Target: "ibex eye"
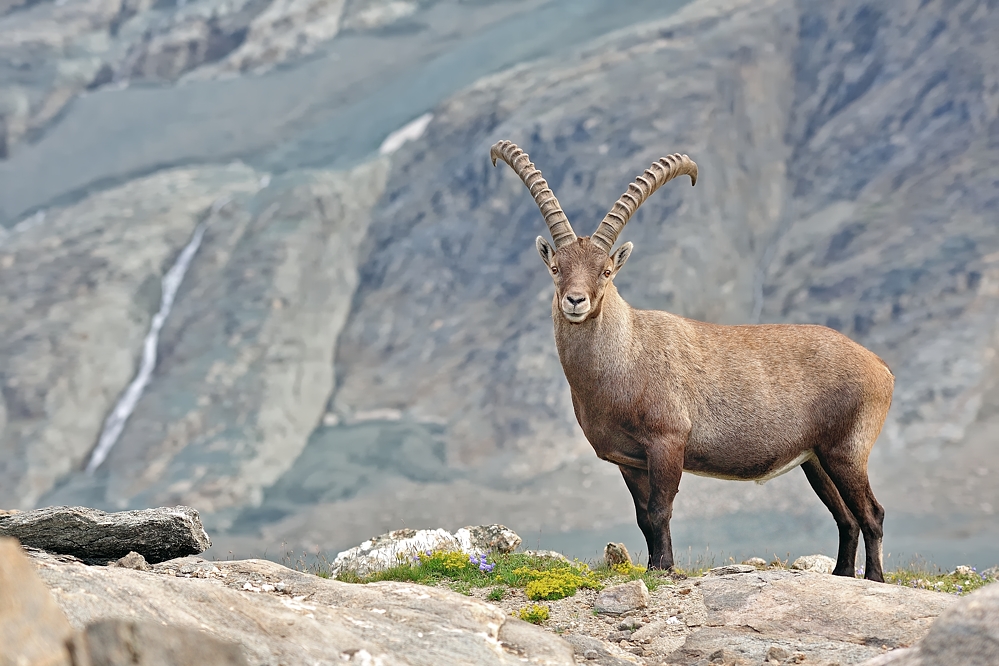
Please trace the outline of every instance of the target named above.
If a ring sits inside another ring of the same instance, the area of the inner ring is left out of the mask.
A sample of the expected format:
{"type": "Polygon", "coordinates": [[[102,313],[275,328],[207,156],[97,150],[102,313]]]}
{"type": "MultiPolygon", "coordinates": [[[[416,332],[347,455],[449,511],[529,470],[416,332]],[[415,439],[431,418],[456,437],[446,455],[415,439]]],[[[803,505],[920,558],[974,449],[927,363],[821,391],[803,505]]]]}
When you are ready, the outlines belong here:
{"type": "Polygon", "coordinates": [[[604,277],[610,277],[611,275],[611,271],[608,269],[603,272],[604,277]]]}
{"type": "Polygon", "coordinates": [[[558,272],[558,268],[553,266],[551,269],[552,274],[557,274],[558,272]]]}

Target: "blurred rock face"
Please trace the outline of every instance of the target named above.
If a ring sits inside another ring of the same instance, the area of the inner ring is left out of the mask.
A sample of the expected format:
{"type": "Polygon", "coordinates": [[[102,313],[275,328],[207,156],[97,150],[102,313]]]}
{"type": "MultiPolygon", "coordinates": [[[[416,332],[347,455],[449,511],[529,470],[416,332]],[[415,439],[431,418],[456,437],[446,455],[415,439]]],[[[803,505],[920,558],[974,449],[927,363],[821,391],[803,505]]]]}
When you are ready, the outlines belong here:
{"type": "Polygon", "coordinates": [[[449,452],[467,463],[500,451],[517,450],[519,462],[503,469],[513,475],[551,468],[583,449],[572,418],[569,397],[549,336],[550,284],[528,239],[545,231],[537,211],[520,181],[482,159],[494,139],[509,138],[526,148],[551,185],[578,232],[588,234],[631,179],[662,153],[683,150],[696,158],[702,175],[696,188],[669,185],[644,205],[621,236],[636,243],[635,253],[618,279],[620,292],[636,307],[663,308],[715,322],[785,321],[822,323],[839,329],[883,355],[898,376],[895,406],[876,453],[877,477],[899,470],[896,488],[926,511],[964,508],[982,512],[978,466],[987,466],[982,428],[994,411],[983,406],[993,392],[998,238],[988,219],[996,202],[997,154],[988,137],[999,121],[991,96],[999,81],[984,65],[997,51],[981,28],[997,16],[969,5],[944,23],[908,4],[888,14],[854,3],[773,3],[695,3],[674,20],[612,37],[567,63],[544,62],[493,78],[443,104],[423,141],[396,160],[387,196],[372,228],[379,250],[369,255],[354,311],[338,350],[343,381],[335,399],[358,409],[387,404],[428,413],[454,413],[449,452]],[[929,481],[937,491],[923,494],[908,462],[921,466],[942,456],[965,482],[929,481]]]}
{"type": "Polygon", "coordinates": [[[285,61],[312,53],[320,44],[338,35],[344,21],[355,32],[388,26],[412,13],[417,3],[376,0],[349,3],[345,0],[204,0],[159,2],[152,0],[74,0],[69,2],[2,0],[0,8],[0,157],[6,157],[19,143],[43,131],[77,94],[110,86],[174,82],[186,75],[193,79],[209,79],[226,74],[266,71],[285,61]]]}
{"type": "MultiPolygon", "coordinates": [[[[999,504],[990,431],[999,401],[995,355],[999,288],[999,240],[994,223],[999,187],[999,79],[988,63],[999,61],[999,13],[973,2],[892,5],[839,2],[703,0],[664,20],[648,21],[579,46],[570,55],[532,61],[489,76],[440,102],[424,135],[387,158],[344,171],[203,166],[161,171],[87,196],[8,233],[0,246],[0,386],[0,505],[79,502],[114,508],[183,503],[200,508],[209,527],[264,540],[347,545],[397,525],[400,514],[435,526],[500,520],[524,532],[552,524],[577,529],[632,520],[630,500],[612,465],[596,465],[577,427],[551,336],[551,285],[533,246],[545,226],[525,187],[510,171],[489,165],[488,147],[506,137],[530,152],[580,235],[589,233],[631,180],[661,155],[681,150],[699,162],[698,187],[669,184],[644,205],[621,234],[637,248],[616,282],[629,303],[720,323],[811,322],[835,327],[885,357],[897,376],[895,403],[871,463],[875,489],[884,504],[917,513],[963,513],[984,521],[999,504]],[[141,342],[158,302],[158,281],[202,219],[208,230],[160,338],[158,367],[118,445],[94,478],[75,475],[95,442],[106,414],[135,371],[141,342]]],[[[223,47],[195,40],[183,56],[135,56],[129,66],[152,82],[200,78],[199,87],[303,56],[340,31],[377,31],[386,44],[409,38],[430,12],[420,3],[277,3],[136,8],[113,36],[119,50],[139,19],[174,28],[141,31],[144,53],[176,53],[163,45],[187,16],[214,16],[223,47]]],[[[737,509],[799,511],[811,492],[794,472],[765,488],[685,479],[678,509],[712,517],[737,509]]],[[[64,41],[110,29],[116,10],[87,10],[85,22],[47,19],[46,29],[64,41]]],[[[42,122],[43,102],[9,103],[8,145],[42,122]]],[[[9,7],[0,31],[63,12],[78,5],[9,7]]],[[[36,77],[31,99],[58,94],[36,77]]],[[[38,51],[38,64],[58,61],[48,45],[38,51]]],[[[292,66],[267,76],[293,76],[292,66]]]]}

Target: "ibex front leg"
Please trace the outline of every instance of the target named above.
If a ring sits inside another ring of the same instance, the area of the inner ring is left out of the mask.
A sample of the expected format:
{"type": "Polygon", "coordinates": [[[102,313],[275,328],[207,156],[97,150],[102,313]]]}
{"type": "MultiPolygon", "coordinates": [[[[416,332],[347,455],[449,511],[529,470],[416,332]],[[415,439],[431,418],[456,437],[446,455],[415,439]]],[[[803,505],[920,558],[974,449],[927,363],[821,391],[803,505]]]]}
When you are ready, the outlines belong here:
{"type": "Polygon", "coordinates": [[[646,444],[649,480],[648,520],[651,526],[652,536],[649,544],[650,550],[649,569],[672,570],[674,562],[669,523],[672,516],[673,503],[676,496],[683,468],[686,435],[672,434],[650,438],[646,444]]]}
{"type": "Polygon", "coordinates": [[[622,475],[633,498],[636,510],[637,523],[645,538],[649,554],[651,554],[656,543],[656,533],[649,518],[648,505],[650,494],[650,486],[648,469],[619,465],[622,475]]]}

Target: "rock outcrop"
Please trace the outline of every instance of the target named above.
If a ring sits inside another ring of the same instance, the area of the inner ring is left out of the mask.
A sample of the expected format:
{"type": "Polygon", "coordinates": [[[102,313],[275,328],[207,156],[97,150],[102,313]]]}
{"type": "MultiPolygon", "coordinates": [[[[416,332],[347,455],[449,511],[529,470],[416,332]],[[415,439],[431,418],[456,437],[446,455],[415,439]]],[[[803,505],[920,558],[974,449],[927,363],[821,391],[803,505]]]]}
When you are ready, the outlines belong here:
{"type": "Polygon", "coordinates": [[[702,597],[706,613],[702,628],[692,633],[670,658],[675,663],[693,664],[708,661],[719,650],[742,663],[758,664],[764,662],[771,647],[776,646],[791,654],[805,654],[808,663],[856,663],[887,650],[910,646],[925,635],[934,619],[957,601],[952,595],[809,572],[767,571],[705,578],[697,588],[702,597]]]}
{"type": "Polygon", "coordinates": [[[507,553],[513,552],[522,542],[516,533],[502,525],[466,526],[452,534],[444,529],[428,530],[416,530],[410,529],[396,530],[365,541],[353,548],[340,552],[332,564],[330,574],[335,577],[347,572],[363,576],[394,566],[402,562],[409,562],[424,553],[435,551],[459,551],[474,557],[492,552],[507,553]]]}
{"type": "Polygon", "coordinates": [[[960,601],[953,595],[797,570],[770,570],[728,573],[719,568],[709,576],[659,584],[651,593],[641,579],[600,590],[580,589],[574,596],[544,602],[551,614],[541,629],[510,617],[529,602],[521,589],[511,588],[497,601],[487,587],[471,589],[468,597],[437,587],[400,583],[347,584],[260,560],[211,561],[191,556],[147,565],[135,552],[112,566],[88,566],[75,557],[28,548],[32,567],[15,541],[0,537],[0,638],[17,649],[0,654],[0,664],[69,664],[67,653],[87,654],[93,664],[124,665],[119,655],[139,655],[137,663],[188,666],[192,655],[213,655],[213,663],[227,664],[319,661],[396,664],[569,664],[582,662],[610,666],[665,663],[692,666],[721,663],[737,666],[776,663],[846,664],[924,666],[947,663],[990,664],[995,655],[997,585],[992,585],[960,601]]]}
{"type": "Polygon", "coordinates": [[[594,603],[594,612],[610,615],[620,615],[645,608],[649,605],[650,597],[649,591],[644,581],[638,580],[609,587],[600,591],[594,603]]]}
{"type": "Polygon", "coordinates": [[[970,666],[988,666],[999,663],[999,584],[991,584],[971,594],[952,605],[936,619],[925,636],[913,647],[897,651],[863,662],[862,666],[944,666],[955,664],[970,666]]]}
{"type": "Polygon", "coordinates": [[[126,559],[130,554],[154,563],[203,552],[211,546],[211,541],[204,529],[197,511],[188,506],[108,513],[84,507],[51,507],[0,517],[0,536],[17,538],[22,545],[105,564],[110,560],[126,559]]]}
{"type": "MultiPolygon", "coordinates": [[[[574,648],[578,662],[619,666],[626,663],[704,666],[711,663],[744,666],[760,666],[775,658],[778,664],[813,663],[820,666],[856,664],[893,650],[903,650],[921,640],[937,617],[960,602],[954,595],[803,571],[773,569],[760,572],[750,567],[750,573],[724,573],[661,584],[649,593],[645,604],[614,615],[595,613],[606,591],[580,590],[572,597],[544,602],[551,614],[543,626],[562,635],[574,648]]],[[[530,602],[519,590],[510,590],[497,605],[512,613],[530,602]]],[[[489,589],[473,590],[472,595],[485,599],[489,589]]]]}
{"type": "Polygon", "coordinates": [[[35,567],[22,553],[16,540],[0,537],[0,619],[0,666],[13,666],[42,664],[55,666],[66,662],[66,641],[71,637],[73,630],[63,613],[53,600],[47,588],[35,573],[35,567]]]}
{"type": "MultiPolygon", "coordinates": [[[[248,664],[345,663],[426,666],[441,664],[542,664],[554,666],[573,664],[572,648],[558,637],[514,618],[486,603],[447,590],[400,583],[353,585],[292,570],[271,562],[258,560],[219,562],[174,560],[153,566],[150,571],[89,566],[39,552],[32,555],[39,575],[69,620],[61,619],[62,632],[70,625],[83,632],[87,641],[127,645],[140,644],[153,656],[160,646],[186,637],[208,636],[201,644],[226,658],[218,661],[148,662],[191,666],[195,663],[236,663],[226,645],[237,645],[248,664]],[[166,634],[152,630],[164,625],[172,629],[166,634]],[[106,624],[125,617],[128,623],[106,624]]],[[[4,559],[24,560],[20,554],[13,558],[7,548],[4,559]]]]}

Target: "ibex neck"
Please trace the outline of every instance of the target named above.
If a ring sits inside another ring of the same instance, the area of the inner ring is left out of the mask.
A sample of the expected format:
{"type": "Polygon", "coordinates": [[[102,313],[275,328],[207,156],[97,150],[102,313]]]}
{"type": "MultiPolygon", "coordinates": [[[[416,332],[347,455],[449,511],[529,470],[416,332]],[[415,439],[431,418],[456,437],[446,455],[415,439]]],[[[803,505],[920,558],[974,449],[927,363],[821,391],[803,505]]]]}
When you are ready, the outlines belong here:
{"type": "Polygon", "coordinates": [[[608,373],[619,373],[626,370],[632,347],[632,308],[619,294],[614,285],[610,283],[605,293],[596,316],[579,324],[569,323],[562,314],[557,301],[553,302],[553,316],[556,345],[566,378],[573,387],[594,381],[608,373]]]}

